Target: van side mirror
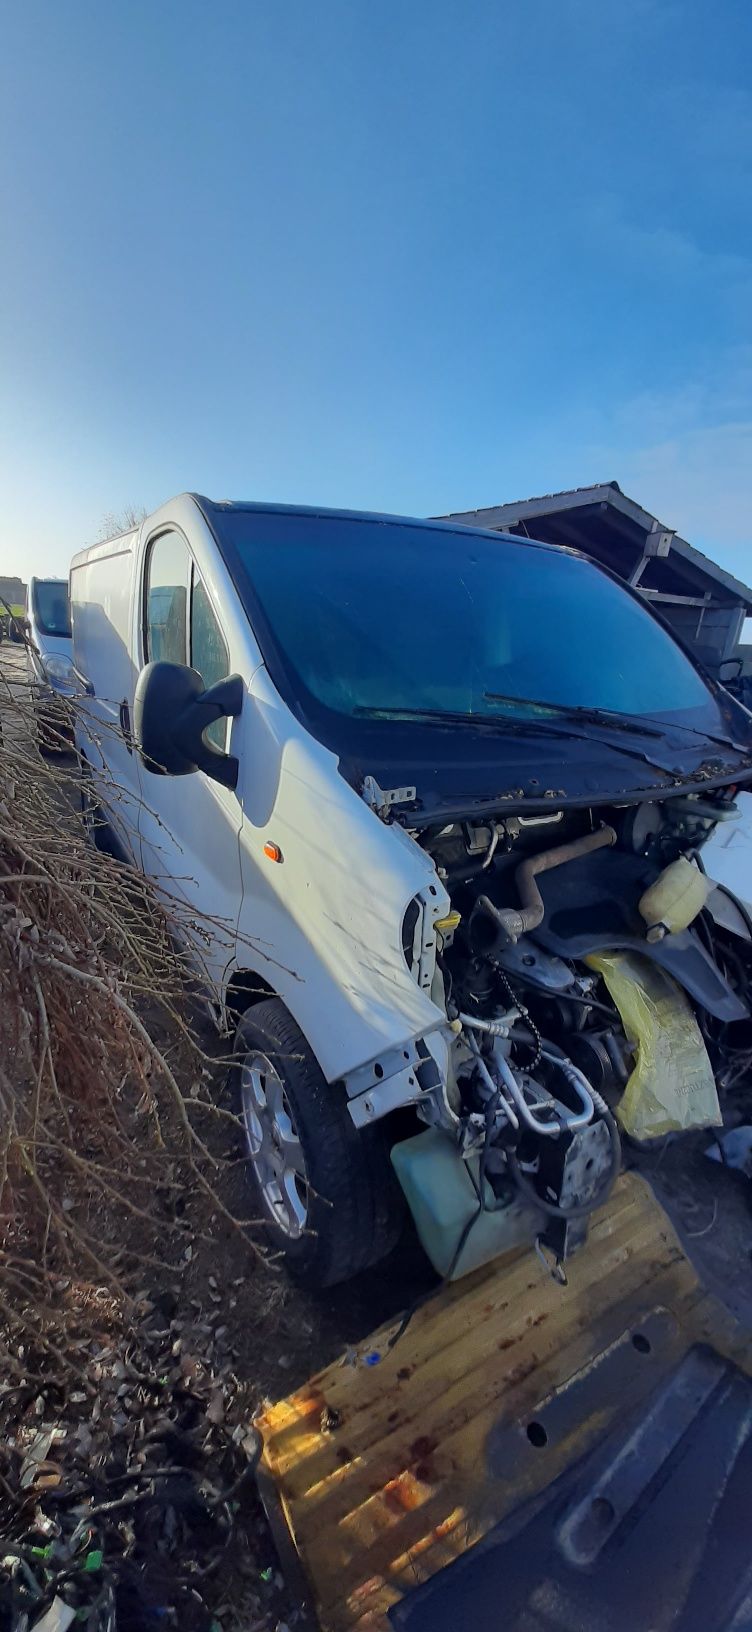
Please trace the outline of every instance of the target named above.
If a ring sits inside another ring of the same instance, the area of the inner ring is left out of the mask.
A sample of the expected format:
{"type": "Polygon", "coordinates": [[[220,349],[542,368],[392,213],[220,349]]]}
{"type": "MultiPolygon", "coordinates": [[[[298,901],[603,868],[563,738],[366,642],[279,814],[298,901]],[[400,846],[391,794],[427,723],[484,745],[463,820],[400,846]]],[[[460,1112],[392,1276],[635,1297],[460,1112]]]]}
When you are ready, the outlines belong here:
{"type": "Polygon", "coordinates": [[[239,767],[237,758],[223,752],[204,740],[204,731],[219,719],[240,715],[245,684],[239,675],[227,677],[207,690],[199,673],[190,667],[166,661],[155,661],[146,665],[139,675],[134,697],[134,740],[140,760],[151,773],[179,776],[201,770],[212,779],[233,790],[237,785],[239,767]]]}

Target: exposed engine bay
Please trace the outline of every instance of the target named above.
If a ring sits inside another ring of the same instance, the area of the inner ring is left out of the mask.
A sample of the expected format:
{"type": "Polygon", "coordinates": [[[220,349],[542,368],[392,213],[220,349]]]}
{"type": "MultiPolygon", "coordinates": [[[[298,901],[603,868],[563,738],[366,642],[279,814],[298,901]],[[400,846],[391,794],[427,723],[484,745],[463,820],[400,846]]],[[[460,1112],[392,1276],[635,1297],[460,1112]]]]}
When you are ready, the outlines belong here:
{"type": "MultiPolygon", "coordinates": [[[[538,1245],[556,1272],[585,1236],[589,1214],[605,1200],[621,1164],[621,1133],[645,1143],[688,1128],[716,1125],[752,1066],[752,923],[746,908],[704,876],[701,849],[719,821],[734,819],[733,789],[634,805],[459,822],[413,835],[430,854],[451,901],[452,912],[436,924],[436,959],[432,997],[446,1012],[452,1033],[446,1084],[421,1098],[417,1114],[452,1141],[470,1185],[467,1208],[458,1201],[453,1249],[428,1250],[448,1278],[501,1249],[498,1245],[470,1252],[471,1234],[512,1245],[535,1220],[538,1245]],[[506,1210],[517,1221],[506,1237],[486,1227],[506,1210]]],[[[414,1165],[429,1150],[425,1136],[393,1159],[419,1226],[426,1207],[424,1246],[446,1201],[446,1176],[428,1196],[414,1165]]],[[[402,941],[408,964],[418,952],[418,905],[406,915],[402,941]]]]}

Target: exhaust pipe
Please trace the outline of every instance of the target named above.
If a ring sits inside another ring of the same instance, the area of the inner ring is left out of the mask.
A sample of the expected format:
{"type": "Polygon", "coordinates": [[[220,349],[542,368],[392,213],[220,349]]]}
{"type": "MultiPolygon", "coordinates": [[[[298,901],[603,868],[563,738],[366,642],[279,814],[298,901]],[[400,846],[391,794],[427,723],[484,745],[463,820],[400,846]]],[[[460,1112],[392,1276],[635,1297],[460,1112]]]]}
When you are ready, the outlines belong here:
{"type": "Polygon", "coordinates": [[[612,827],[605,825],[597,831],[527,858],[516,868],[515,877],[521,904],[521,908],[497,908],[486,895],[479,897],[471,915],[470,932],[474,948],[477,952],[487,956],[505,946],[516,943],[521,937],[538,927],[544,919],[544,903],[536,881],[537,875],[604,848],[613,846],[617,841],[617,834],[612,827]]]}

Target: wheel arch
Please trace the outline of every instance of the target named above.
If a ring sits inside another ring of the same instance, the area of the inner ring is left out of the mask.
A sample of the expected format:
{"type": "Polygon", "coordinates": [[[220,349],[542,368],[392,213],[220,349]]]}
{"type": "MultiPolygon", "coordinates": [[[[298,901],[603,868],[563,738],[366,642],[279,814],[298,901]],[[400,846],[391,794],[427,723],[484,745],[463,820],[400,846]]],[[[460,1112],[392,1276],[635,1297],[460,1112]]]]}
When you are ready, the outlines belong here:
{"type": "Polygon", "coordinates": [[[284,1001],[277,989],[263,976],[255,970],[235,967],[226,984],[224,996],[224,1005],[228,1018],[234,1026],[246,1011],[269,998],[275,998],[284,1001]]]}

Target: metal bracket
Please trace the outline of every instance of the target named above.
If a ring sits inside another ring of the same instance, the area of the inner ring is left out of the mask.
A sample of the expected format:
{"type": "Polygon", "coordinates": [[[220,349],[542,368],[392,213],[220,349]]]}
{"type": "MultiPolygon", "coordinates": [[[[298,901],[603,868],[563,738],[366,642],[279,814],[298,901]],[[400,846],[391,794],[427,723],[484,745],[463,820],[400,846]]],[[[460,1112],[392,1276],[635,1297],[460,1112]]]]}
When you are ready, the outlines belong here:
{"type": "Polygon", "coordinates": [[[345,1086],[350,1102],[348,1108],[353,1122],[358,1128],[380,1119],[394,1109],[417,1102],[441,1086],[441,1076],[435,1059],[425,1047],[410,1043],[403,1050],[386,1052],[372,1065],[359,1068],[345,1078],[345,1086]]]}
{"type": "Polygon", "coordinates": [[[365,801],[376,813],[382,817],[390,811],[391,807],[397,804],[414,804],[417,797],[417,790],[415,786],[408,786],[391,789],[383,790],[373,776],[369,774],[364,778],[362,790],[365,801]]]}
{"type": "Polygon", "coordinates": [[[414,1103],[422,1097],[423,1090],[413,1070],[408,1067],[387,1080],[379,1083],[367,1092],[353,1099],[349,1105],[350,1116],[356,1127],[362,1127],[380,1119],[396,1108],[414,1103]]]}
{"type": "Polygon", "coordinates": [[[547,1256],[542,1237],[540,1235],[536,1237],[534,1245],[536,1254],[546,1271],[555,1282],[563,1287],[568,1286],[568,1280],[563,1262],[560,1257],[547,1256]]]}
{"type": "Polygon", "coordinates": [[[666,558],[670,553],[673,542],[676,536],[675,531],[662,528],[659,523],[654,521],[653,525],[645,537],[642,554],[635,565],[627,580],[630,586],[635,588],[639,587],[644,572],[649,560],[653,558],[666,558]]]}

